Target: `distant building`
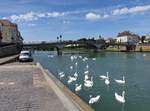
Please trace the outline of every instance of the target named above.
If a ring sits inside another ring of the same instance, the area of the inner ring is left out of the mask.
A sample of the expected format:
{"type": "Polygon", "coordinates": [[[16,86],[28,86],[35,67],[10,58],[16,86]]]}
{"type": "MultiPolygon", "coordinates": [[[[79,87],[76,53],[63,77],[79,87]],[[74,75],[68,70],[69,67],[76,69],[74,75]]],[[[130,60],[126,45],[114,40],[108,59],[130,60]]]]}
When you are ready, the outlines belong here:
{"type": "Polygon", "coordinates": [[[21,36],[20,32],[18,30],[17,24],[15,24],[7,20],[0,20],[0,43],[10,44],[11,43],[22,43],[23,42],[23,38],[21,36]]]}
{"type": "Polygon", "coordinates": [[[144,43],[150,43],[150,34],[146,34],[145,38],[144,43]]]}
{"type": "Polygon", "coordinates": [[[118,35],[116,41],[118,43],[137,43],[141,40],[140,39],[139,35],[133,33],[128,31],[123,31],[125,32],[118,33],[118,35]]]}

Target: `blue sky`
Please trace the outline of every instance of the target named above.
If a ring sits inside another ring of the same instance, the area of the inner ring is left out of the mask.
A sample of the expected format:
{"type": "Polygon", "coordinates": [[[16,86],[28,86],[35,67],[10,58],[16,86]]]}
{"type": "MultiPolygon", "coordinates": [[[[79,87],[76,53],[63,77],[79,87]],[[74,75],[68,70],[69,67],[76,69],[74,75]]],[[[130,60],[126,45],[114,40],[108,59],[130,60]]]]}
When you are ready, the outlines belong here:
{"type": "Polygon", "coordinates": [[[117,33],[125,30],[129,30],[140,35],[150,33],[150,0],[1,0],[0,7],[0,17],[4,19],[8,19],[18,24],[20,30],[23,37],[25,41],[55,41],[57,36],[62,35],[65,40],[71,40],[71,39],[75,40],[84,37],[98,37],[99,34],[105,37],[116,37],[117,33]]]}

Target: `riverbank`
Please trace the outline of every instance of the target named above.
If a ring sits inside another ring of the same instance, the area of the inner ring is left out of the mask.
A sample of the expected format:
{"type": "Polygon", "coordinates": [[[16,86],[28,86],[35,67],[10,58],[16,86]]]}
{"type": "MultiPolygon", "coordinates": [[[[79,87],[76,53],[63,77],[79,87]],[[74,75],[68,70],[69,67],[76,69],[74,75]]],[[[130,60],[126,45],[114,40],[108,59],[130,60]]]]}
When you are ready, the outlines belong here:
{"type": "Polygon", "coordinates": [[[74,94],[67,88],[58,80],[48,71],[44,69],[43,68],[40,64],[35,65],[37,64],[25,63],[25,64],[14,62],[16,63],[12,63],[0,66],[0,91],[1,95],[0,104],[1,109],[9,111],[16,110],[22,110],[43,111],[93,111],[93,109],[88,105],[82,101],[79,97],[74,94]]]}

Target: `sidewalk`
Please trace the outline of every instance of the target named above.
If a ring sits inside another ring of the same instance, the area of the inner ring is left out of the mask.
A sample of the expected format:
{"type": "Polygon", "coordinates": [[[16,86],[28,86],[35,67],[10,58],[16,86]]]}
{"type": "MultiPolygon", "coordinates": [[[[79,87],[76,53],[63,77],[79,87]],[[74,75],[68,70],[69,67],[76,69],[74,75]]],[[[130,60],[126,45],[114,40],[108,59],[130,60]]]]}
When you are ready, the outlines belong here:
{"type": "Polygon", "coordinates": [[[62,95],[64,96],[60,98],[54,89],[52,85],[50,88],[50,86],[44,77],[43,73],[41,69],[35,65],[30,65],[26,64],[22,65],[18,64],[20,65],[6,65],[0,66],[0,111],[80,111],[80,107],[79,109],[72,101],[68,99],[68,97],[63,94],[63,92],[57,88],[54,88],[60,93],[61,91],[61,97],[62,95]]]}

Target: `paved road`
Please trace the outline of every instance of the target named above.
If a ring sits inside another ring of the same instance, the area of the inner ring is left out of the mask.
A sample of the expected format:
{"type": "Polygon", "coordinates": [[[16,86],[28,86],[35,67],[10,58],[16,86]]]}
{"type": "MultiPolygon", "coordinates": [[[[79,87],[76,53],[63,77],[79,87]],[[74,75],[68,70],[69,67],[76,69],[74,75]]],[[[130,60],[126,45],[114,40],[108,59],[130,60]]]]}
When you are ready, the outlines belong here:
{"type": "MultiPolygon", "coordinates": [[[[51,87],[50,88],[44,77],[40,69],[34,65],[2,65],[4,66],[0,66],[0,111],[66,111],[68,110],[62,102],[58,97],[51,87]]],[[[78,111],[78,108],[75,108],[74,111],[78,111]]],[[[72,109],[69,110],[72,111],[72,109]]]]}

